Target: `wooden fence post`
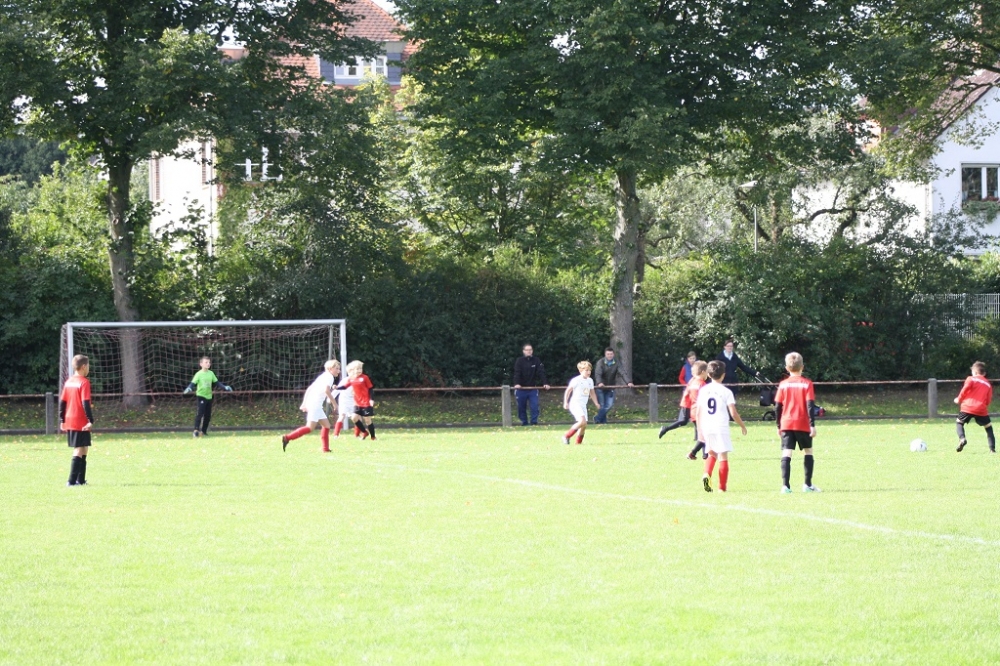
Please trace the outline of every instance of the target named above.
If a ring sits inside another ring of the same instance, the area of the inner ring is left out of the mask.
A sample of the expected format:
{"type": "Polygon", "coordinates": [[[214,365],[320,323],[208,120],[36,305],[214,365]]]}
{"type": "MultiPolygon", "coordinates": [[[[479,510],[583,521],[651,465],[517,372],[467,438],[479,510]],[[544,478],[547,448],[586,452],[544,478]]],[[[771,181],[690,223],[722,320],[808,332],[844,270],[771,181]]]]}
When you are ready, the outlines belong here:
{"type": "Polygon", "coordinates": [[[649,386],[649,423],[654,424],[658,422],[658,385],[652,382],[649,386]]]}
{"type": "Polygon", "coordinates": [[[503,385],[501,398],[502,400],[502,426],[506,428],[513,426],[511,407],[511,402],[510,385],[503,385]]]}
{"type": "Polygon", "coordinates": [[[927,393],[928,415],[929,418],[937,418],[938,414],[938,391],[937,380],[931,377],[928,381],[927,393]]]}

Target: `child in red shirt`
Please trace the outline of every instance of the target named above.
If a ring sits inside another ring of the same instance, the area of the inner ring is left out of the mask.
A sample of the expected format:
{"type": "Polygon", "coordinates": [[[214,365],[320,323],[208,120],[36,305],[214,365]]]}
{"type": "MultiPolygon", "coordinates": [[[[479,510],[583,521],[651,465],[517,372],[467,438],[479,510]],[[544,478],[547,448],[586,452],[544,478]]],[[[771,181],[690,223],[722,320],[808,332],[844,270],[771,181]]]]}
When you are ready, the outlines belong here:
{"type": "Polygon", "coordinates": [[[974,418],[977,424],[985,428],[990,452],[995,453],[996,444],[988,409],[992,399],[992,385],[986,377],[986,367],[984,363],[977,361],[971,367],[972,376],[967,378],[958,396],[953,401],[959,405],[959,412],[956,424],[956,428],[959,439],[957,450],[960,453],[967,444],[964,425],[974,418]]]}
{"type": "Polygon", "coordinates": [[[371,436],[372,441],[376,439],[375,427],[372,418],[374,413],[370,395],[373,385],[369,377],[363,373],[363,365],[361,361],[355,360],[348,364],[346,368],[349,377],[336,387],[341,390],[349,388],[353,389],[355,405],[355,412],[352,416],[356,428],[360,429],[363,438],[371,436]]]}
{"type": "Polygon", "coordinates": [[[87,376],[89,372],[89,358],[84,355],[75,355],[71,361],[75,372],[65,383],[60,395],[59,410],[60,430],[67,433],[69,447],[74,449],[68,486],[86,485],[86,458],[91,442],[91,430],[93,423],[93,416],[91,406],[91,386],[87,376]]]}
{"type": "MultiPolygon", "coordinates": [[[[681,402],[682,409],[687,409],[687,413],[695,428],[695,447],[687,454],[688,459],[694,460],[699,450],[705,451],[705,444],[699,431],[697,421],[692,411],[697,402],[699,391],[706,384],[708,377],[708,364],[704,361],[697,361],[692,364],[692,377],[688,384],[681,402]]],[[[707,451],[702,456],[707,459],[707,451]]]]}
{"type": "Polygon", "coordinates": [[[812,481],[814,462],[812,443],[816,433],[814,415],[815,395],[812,381],[802,376],[804,364],[801,354],[792,352],[785,356],[786,369],[790,376],[779,383],[775,398],[775,412],[782,450],[781,464],[783,485],[781,493],[791,493],[790,482],[791,459],[797,445],[803,451],[804,459],[805,482],[803,486],[803,492],[819,492],[819,488],[813,485],[812,481]]]}

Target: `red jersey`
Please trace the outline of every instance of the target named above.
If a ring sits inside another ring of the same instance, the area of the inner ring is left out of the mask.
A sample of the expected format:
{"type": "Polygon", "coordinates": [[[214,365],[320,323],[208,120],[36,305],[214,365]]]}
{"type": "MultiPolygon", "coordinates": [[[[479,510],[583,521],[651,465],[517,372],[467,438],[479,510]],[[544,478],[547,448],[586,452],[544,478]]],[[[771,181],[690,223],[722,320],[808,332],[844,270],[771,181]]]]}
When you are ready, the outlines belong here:
{"type": "Polygon", "coordinates": [[[809,411],[807,401],[815,401],[813,381],[801,376],[791,376],[780,382],[775,397],[775,403],[782,406],[779,431],[798,431],[809,432],[811,428],[809,411]]]}
{"type": "Polygon", "coordinates": [[[992,397],[992,385],[986,377],[973,375],[966,379],[958,397],[960,411],[975,416],[987,416],[992,397]]]}
{"type": "Polygon", "coordinates": [[[371,406],[370,391],[373,387],[371,380],[367,375],[362,374],[352,379],[348,379],[337,388],[353,388],[355,406],[361,408],[371,406]]]}
{"type": "Polygon", "coordinates": [[[88,378],[78,375],[72,375],[65,383],[60,396],[60,401],[65,404],[65,411],[63,415],[63,429],[69,431],[81,431],[89,422],[83,403],[91,400],[91,386],[88,378]]]}
{"type": "Polygon", "coordinates": [[[702,379],[694,376],[688,383],[681,400],[680,407],[689,409],[696,404],[699,390],[707,383],[702,379]]]}

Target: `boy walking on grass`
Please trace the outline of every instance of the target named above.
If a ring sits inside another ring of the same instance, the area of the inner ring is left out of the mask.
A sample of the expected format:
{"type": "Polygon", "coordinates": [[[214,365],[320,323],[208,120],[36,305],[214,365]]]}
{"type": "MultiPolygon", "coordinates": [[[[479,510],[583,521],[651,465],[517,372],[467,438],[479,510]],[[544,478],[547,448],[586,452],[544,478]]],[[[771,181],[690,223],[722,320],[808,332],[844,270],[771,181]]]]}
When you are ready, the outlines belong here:
{"type": "Polygon", "coordinates": [[[804,364],[801,354],[792,352],[785,356],[786,369],[790,376],[779,383],[775,398],[775,417],[781,441],[782,453],[781,466],[783,484],[781,493],[791,493],[790,482],[791,459],[797,445],[803,451],[805,479],[803,492],[817,492],[821,490],[812,484],[814,465],[814,459],[812,451],[812,441],[816,434],[814,410],[815,396],[813,383],[802,375],[804,364]]]}
{"type": "MultiPolygon", "coordinates": [[[[681,405],[685,407],[685,401],[689,410],[696,405],[700,390],[704,387],[708,378],[708,363],[704,361],[696,361],[692,367],[692,371],[693,375],[685,391],[685,395],[682,399],[681,405]]],[[[697,416],[693,413],[690,418],[694,425],[695,431],[695,446],[686,457],[694,461],[697,457],[697,452],[705,450],[705,443],[697,421],[697,416]]],[[[703,454],[703,459],[707,457],[707,452],[703,454]]]]}
{"type": "Polygon", "coordinates": [[[570,439],[576,433],[576,444],[582,444],[588,420],[587,405],[588,399],[600,410],[601,406],[596,399],[594,382],[591,378],[592,366],[589,361],[580,361],[577,366],[580,374],[571,380],[564,393],[564,409],[568,410],[576,420],[573,426],[564,434],[562,440],[564,444],[570,444],[570,439]]]}
{"type": "Polygon", "coordinates": [[[212,412],[213,396],[213,386],[226,391],[232,391],[231,387],[221,383],[211,369],[211,359],[207,356],[201,358],[199,364],[201,368],[194,376],[190,384],[183,391],[184,395],[190,394],[192,391],[196,391],[197,407],[193,436],[196,438],[207,434],[212,412]]]}
{"type": "Polygon", "coordinates": [[[956,451],[961,452],[967,444],[964,426],[974,418],[977,424],[985,428],[990,453],[996,453],[996,443],[988,411],[992,398],[992,385],[986,377],[986,367],[984,363],[977,361],[971,367],[971,376],[967,378],[958,396],[953,401],[960,406],[956,425],[959,442],[956,451]]]}
{"type": "Polygon", "coordinates": [[[748,430],[737,411],[733,392],[722,384],[726,371],[726,365],[717,359],[708,363],[708,373],[712,381],[699,390],[694,410],[695,416],[708,453],[703,476],[703,484],[705,491],[712,492],[711,480],[717,460],[719,465],[719,491],[727,492],[729,470],[728,453],[733,450],[729,426],[730,417],[740,426],[744,437],[748,430]]]}
{"type": "Polygon", "coordinates": [[[86,485],[86,473],[88,449],[91,445],[91,429],[94,421],[91,405],[91,386],[87,376],[89,372],[89,358],[84,355],[75,355],[71,361],[75,372],[65,383],[60,396],[59,409],[60,430],[67,433],[69,447],[73,449],[70,475],[66,486],[86,485]]]}

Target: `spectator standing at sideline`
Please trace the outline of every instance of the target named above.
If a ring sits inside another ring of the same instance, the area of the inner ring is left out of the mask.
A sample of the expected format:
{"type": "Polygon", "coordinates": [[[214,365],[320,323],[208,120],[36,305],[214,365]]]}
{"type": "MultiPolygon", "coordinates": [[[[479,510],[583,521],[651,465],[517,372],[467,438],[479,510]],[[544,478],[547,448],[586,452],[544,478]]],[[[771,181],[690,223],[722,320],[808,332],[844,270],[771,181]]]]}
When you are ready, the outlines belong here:
{"type": "Polygon", "coordinates": [[[538,386],[543,386],[546,390],[550,388],[542,361],[533,355],[533,346],[527,342],[522,349],[523,355],[515,361],[512,382],[515,389],[515,397],[517,402],[518,414],[522,426],[529,426],[528,415],[528,407],[530,403],[530,425],[537,425],[539,416],[538,386]]]}
{"type": "Polygon", "coordinates": [[[723,351],[715,358],[725,364],[725,375],[722,383],[731,389],[734,393],[738,393],[738,387],[732,386],[731,385],[738,383],[737,369],[740,369],[752,377],[761,378],[761,373],[746,365],[740,357],[734,352],[735,344],[734,340],[731,338],[726,340],[723,351]]]}
{"type": "Polygon", "coordinates": [[[594,379],[596,384],[596,393],[599,409],[594,418],[595,424],[607,423],[607,415],[614,403],[615,392],[613,388],[608,388],[624,383],[629,387],[633,387],[632,381],[625,377],[616,359],[614,350],[609,346],[605,351],[603,357],[596,362],[595,367],[594,379]]]}

